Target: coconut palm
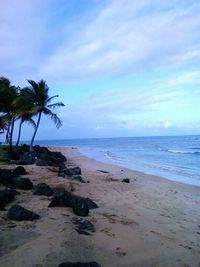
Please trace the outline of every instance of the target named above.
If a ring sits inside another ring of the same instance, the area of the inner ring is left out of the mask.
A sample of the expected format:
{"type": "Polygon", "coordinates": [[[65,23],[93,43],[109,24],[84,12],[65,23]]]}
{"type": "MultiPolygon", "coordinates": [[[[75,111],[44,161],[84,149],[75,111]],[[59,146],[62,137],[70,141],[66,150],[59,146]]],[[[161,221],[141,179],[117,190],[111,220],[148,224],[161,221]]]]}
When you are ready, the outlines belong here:
{"type": "Polygon", "coordinates": [[[0,134],[4,134],[4,133],[7,128],[7,124],[4,119],[4,117],[2,114],[0,117],[0,134]]]}
{"type": "Polygon", "coordinates": [[[27,122],[27,123],[31,124],[35,129],[36,125],[35,121],[31,118],[30,114],[24,113],[21,115],[20,116],[20,122],[19,124],[18,135],[16,143],[16,147],[18,147],[20,140],[21,135],[21,131],[23,123],[27,122]]]}
{"type": "Polygon", "coordinates": [[[4,77],[0,77],[0,111],[3,116],[4,123],[8,122],[6,123],[8,124],[7,131],[7,138],[9,138],[9,144],[11,154],[12,152],[12,140],[14,128],[14,125],[17,118],[16,113],[16,109],[14,105],[13,104],[18,95],[19,91],[19,87],[13,86],[9,80],[10,79],[8,79],[4,77]]]}
{"type": "Polygon", "coordinates": [[[42,114],[49,116],[52,119],[58,129],[62,124],[60,118],[54,113],[53,113],[51,109],[58,107],[64,106],[63,102],[51,103],[54,98],[58,97],[58,95],[55,95],[51,97],[49,95],[49,88],[44,80],[39,81],[38,83],[32,80],[28,80],[29,85],[31,86],[25,89],[24,90],[24,94],[26,94],[26,98],[29,99],[28,101],[32,102],[33,107],[31,111],[33,115],[37,115],[37,120],[36,125],[30,145],[30,150],[31,152],[32,148],[37,131],[40,123],[42,114]]]}
{"type": "Polygon", "coordinates": [[[16,148],[19,144],[19,140],[20,141],[22,125],[26,122],[30,124],[35,128],[36,126],[36,124],[32,118],[35,114],[32,110],[34,107],[34,105],[31,100],[30,97],[27,97],[26,88],[20,90],[19,94],[15,100],[13,104],[16,110],[16,115],[19,120],[20,120],[18,132],[18,136],[16,144],[16,148]]]}

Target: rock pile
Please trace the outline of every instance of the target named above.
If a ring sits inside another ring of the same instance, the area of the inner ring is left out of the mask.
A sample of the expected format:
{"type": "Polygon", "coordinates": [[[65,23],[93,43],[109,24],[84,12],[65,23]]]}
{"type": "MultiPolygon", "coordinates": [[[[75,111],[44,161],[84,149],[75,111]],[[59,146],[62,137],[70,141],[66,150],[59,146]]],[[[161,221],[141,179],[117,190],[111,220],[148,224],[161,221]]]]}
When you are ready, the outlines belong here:
{"type": "Polygon", "coordinates": [[[25,165],[34,164],[34,163],[38,166],[44,166],[65,167],[64,163],[67,160],[65,156],[60,152],[53,152],[48,149],[48,148],[37,145],[34,146],[31,152],[29,150],[29,146],[27,145],[22,145],[22,146],[18,148],[13,157],[17,165],[25,165]]]}

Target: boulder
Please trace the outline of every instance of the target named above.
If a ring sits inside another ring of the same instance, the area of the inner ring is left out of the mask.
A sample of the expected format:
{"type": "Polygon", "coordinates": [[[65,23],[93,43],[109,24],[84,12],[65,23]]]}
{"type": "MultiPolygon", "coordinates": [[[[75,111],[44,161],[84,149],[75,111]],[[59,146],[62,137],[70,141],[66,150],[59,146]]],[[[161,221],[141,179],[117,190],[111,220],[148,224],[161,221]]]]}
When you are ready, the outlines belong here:
{"type": "Polygon", "coordinates": [[[80,175],[76,175],[71,178],[71,179],[82,183],[86,183],[82,178],[80,175]]]}
{"type": "Polygon", "coordinates": [[[19,161],[17,163],[20,165],[27,165],[34,164],[35,162],[35,157],[34,153],[26,152],[21,155],[20,156],[19,161]]]}
{"type": "Polygon", "coordinates": [[[48,166],[49,164],[47,160],[45,159],[37,158],[35,162],[36,166],[48,166]]]}
{"type": "Polygon", "coordinates": [[[7,204],[15,199],[15,196],[17,193],[15,190],[11,189],[5,189],[1,191],[0,192],[0,207],[4,207],[7,204]]]}
{"type": "Polygon", "coordinates": [[[89,212],[89,208],[84,200],[85,199],[79,198],[75,198],[72,209],[73,209],[74,214],[78,215],[79,216],[88,216],[89,212]]]}
{"type": "Polygon", "coordinates": [[[33,194],[35,195],[39,195],[52,196],[54,193],[52,189],[51,190],[50,186],[45,183],[39,183],[41,184],[37,184],[34,188],[34,190],[33,194]]]}
{"type": "Polygon", "coordinates": [[[61,154],[63,153],[59,152],[50,152],[50,155],[52,159],[56,162],[66,162],[67,160],[65,156],[61,154]]]}
{"type": "Polygon", "coordinates": [[[0,183],[4,185],[5,186],[11,186],[12,184],[12,179],[14,175],[13,174],[11,170],[5,169],[0,169],[0,183]]]}
{"type": "Polygon", "coordinates": [[[33,148],[34,152],[35,152],[39,154],[45,153],[46,155],[49,151],[48,148],[39,146],[40,145],[35,145],[33,148]]]}
{"type": "Polygon", "coordinates": [[[59,169],[58,174],[59,177],[63,177],[64,179],[65,175],[65,172],[61,169],[63,168],[59,169]]]}
{"type": "Polygon", "coordinates": [[[25,175],[29,173],[25,170],[25,168],[21,166],[16,167],[13,171],[13,174],[17,176],[20,175],[25,175]]]}
{"type": "Polygon", "coordinates": [[[50,203],[49,206],[50,207],[73,207],[74,199],[74,195],[73,195],[70,193],[66,191],[59,191],[61,192],[56,192],[52,198],[50,203]]]}
{"type": "Polygon", "coordinates": [[[130,183],[130,179],[129,178],[125,178],[121,181],[125,183],[130,183]]]}
{"type": "Polygon", "coordinates": [[[76,262],[67,262],[59,264],[59,266],[57,267],[102,267],[96,262],[86,262],[88,263],[84,262],[86,263],[76,262]]]}
{"type": "Polygon", "coordinates": [[[30,180],[30,179],[27,178],[15,177],[11,180],[13,180],[13,183],[12,183],[15,188],[25,190],[30,190],[33,188],[33,184],[30,180]]]}
{"type": "Polygon", "coordinates": [[[19,205],[13,205],[9,210],[7,215],[8,219],[19,221],[28,221],[26,220],[30,221],[39,219],[40,217],[39,215],[31,211],[24,208],[19,205]]]}
{"type": "Polygon", "coordinates": [[[90,198],[86,198],[74,195],[66,191],[61,191],[63,192],[56,192],[53,197],[49,205],[49,207],[70,207],[72,208],[74,213],[80,216],[87,216],[89,212],[90,209],[93,209],[98,207],[96,203],[93,202],[90,198]]]}
{"type": "Polygon", "coordinates": [[[69,175],[67,176],[81,175],[81,171],[80,167],[76,167],[72,168],[66,168],[64,172],[65,172],[65,174],[69,175]]]}
{"type": "Polygon", "coordinates": [[[89,209],[94,209],[99,208],[97,204],[89,198],[84,198],[84,200],[89,209]]]}
{"type": "Polygon", "coordinates": [[[45,147],[41,147],[37,145],[33,147],[34,153],[37,159],[36,160],[36,165],[41,166],[51,166],[60,167],[64,168],[65,167],[64,162],[66,161],[66,157],[60,152],[53,152],[49,150],[49,149],[45,147]]]}

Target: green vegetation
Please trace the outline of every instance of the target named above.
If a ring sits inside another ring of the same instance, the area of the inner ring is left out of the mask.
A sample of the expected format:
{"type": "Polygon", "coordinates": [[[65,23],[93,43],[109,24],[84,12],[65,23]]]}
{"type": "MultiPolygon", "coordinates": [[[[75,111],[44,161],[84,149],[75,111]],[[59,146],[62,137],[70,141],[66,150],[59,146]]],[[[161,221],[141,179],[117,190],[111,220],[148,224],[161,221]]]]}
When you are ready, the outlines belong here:
{"type": "Polygon", "coordinates": [[[30,151],[31,151],[37,131],[39,127],[42,114],[49,116],[53,121],[58,129],[62,124],[60,118],[54,113],[52,111],[53,108],[64,106],[63,102],[51,103],[54,98],[59,97],[57,95],[50,97],[49,94],[49,88],[44,80],[39,81],[38,83],[32,80],[28,80],[29,86],[21,89],[20,87],[12,85],[8,78],[0,77],[0,134],[5,134],[6,136],[5,143],[9,144],[10,153],[12,153],[13,147],[13,134],[16,120],[20,120],[16,145],[17,146],[19,145],[22,127],[23,123],[27,122],[31,124],[34,128],[33,135],[30,144],[30,151]],[[34,118],[37,118],[35,123],[34,118]]]}

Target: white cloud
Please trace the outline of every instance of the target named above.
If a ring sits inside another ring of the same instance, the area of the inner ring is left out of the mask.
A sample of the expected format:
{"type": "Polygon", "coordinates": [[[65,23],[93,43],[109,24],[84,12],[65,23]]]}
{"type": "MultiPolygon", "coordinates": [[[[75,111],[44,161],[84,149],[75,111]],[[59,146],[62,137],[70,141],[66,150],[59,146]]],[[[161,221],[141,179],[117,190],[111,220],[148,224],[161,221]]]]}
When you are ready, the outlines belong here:
{"type": "Polygon", "coordinates": [[[172,123],[169,121],[165,121],[163,125],[165,127],[163,128],[168,128],[172,127],[172,123]]]}
{"type": "Polygon", "coordinates": [[[109,130],[113,131],[121,129],[131,130],[146,126],[150,121],[159,128],[169,128],[172,126],[172,122],[168,120],[161,121],[157,114],[163,111],[163,110],[168,113],[168,103],[172,103],[173,101],[177,101],[183,97],[183,93],[178,91],[161,92],[163,90],[154,89],[147,92],[139,92],[132,89],[120,89],[116,90],[114,89],[99,93],[77,103],[75,105],[62,110],[60,115],[67,124],[68,127],[76,122],[80,128],[95,129],[96,131],[105,130],[109,130]]]}
{"type": "Polygon", "coordinates": [[[44,43],[47,38],[44,34],[46,27],[46,16],[42,16],[42,11],[46,5],[42,2],[38,0],[32,0],[28,1],[24,0],[18,0],[10,2],[11,1],[3,0],[1,1],[0,36],[0,57],[1,65],[0,69],[1,75],[10,76],[19,81],[23,74],[23,79],[28,78],[26,75],[36,76],[37,69],[40,64],[43,52],[42,53],[44,43]]]}
{"type": "Polygon", "coordinates": [[[173,64],[177,64],[174,59],[181,55],[183,63],[193,60],[199,53],[199,48],[194,51],[194,46],[200,39],[199,33],[200,21],[199,13],[200,11],[200,4],[195,2],[185,6],[178,3],[180,2],[160,1],[155,1],[155,3],[149,0],[138,1],[126,0],[115,0],[101,10],[96,18],[88,24],[83,27],[81,32],[76,34],[74,39],[68,45],[68,41],[60,45],[44,63],[40,69],[40,73],[53,79],[70,80],[89,78],[101,76],[107,76],[120,74],[135,71],[139,68],[144,68],[150,66],[169,64],[173,61],[173,64]]]}
{"type": "Polygon", "coordinates": [[[36,0],[16,0],[11,3],[6,0],[2,0],[1,4],[0,35],[0,56],[1,64],[0,71],[2,75],[10,75],[17,79],[22,76],[26,78],[30,77],[35,79],[44,77],[51,83],[67,83],[72,80],[79,81],[97,78],[136,72],[142,69],[159,66],[165,67],[181,65],[196,61],[200,58],[200,36],[199,32],[200,24],[200,2],[189,0],[175,1],[159,0],[143,0],[137,1],[127,0],[97,1],[97,6],[88,10],[89,19],[82,19],[81,14],[74,19],[68,17],[68,13],[60,19],[55,20],[55,15],[60,7],[55,0],[42,1],[36,0]]]}
{"type": "Polygon", "coordinates": [[[97,126],[96,125],[95,130],[102,130],[106,127],[102,126],[97,126]]]}
{"type": "Polygon", "coordinates": [[[184,71],[176,74],[176,77],[172,78],[168,81],[164,83],[164,86],[170,88],[179,86],[183,86],[191,84],[199,84],[200,82],[200,71],[194,70],[196,71],[192,71],[188,70],[190,71],[184,71]]]}

